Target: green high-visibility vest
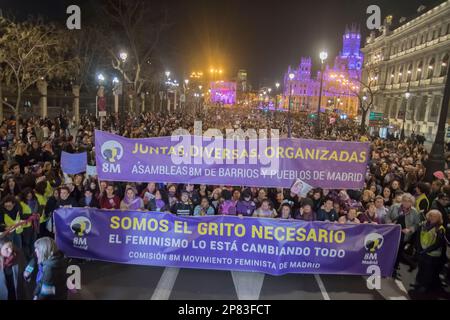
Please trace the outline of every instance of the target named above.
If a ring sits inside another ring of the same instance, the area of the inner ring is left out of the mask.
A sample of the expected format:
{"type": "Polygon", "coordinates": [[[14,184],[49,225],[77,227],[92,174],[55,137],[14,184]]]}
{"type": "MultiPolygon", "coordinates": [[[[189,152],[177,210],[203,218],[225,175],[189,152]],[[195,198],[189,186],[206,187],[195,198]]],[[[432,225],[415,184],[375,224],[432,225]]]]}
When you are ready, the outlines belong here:
{"type": "MultiPolygon", "coordinates": [[[[41,206],[44,208],[45,208],[47,202],[47,198],[44,196],[40,194],[37,193],[35,194],[39,204],[41,206]]],[[[46,222],[48,220],[45,215],[43,211],[41,212],[40,213],[40,220],[39,220],[41,224],[46,222]]]]}
{"type": "MultiPolygon", "coordinates": [[[[431,230],[426,230],[422,228],[420,235],[420,240],[421,246],[424,250],[430,247],[436,243],[438,234],[437,230],[434,226],[431,230]]],[[[438,248],[435,250],[427,253],[429,256],[434,257],[439,257],[441,254],[441,248],[438,248]]],[[[440,226],[438,229],[440,231],[445,231],[444,227],[440,226]]]]}
{"type": "MultiPolygon", "coordinates": [[[[33,212],[32,211],[30,207],[25,203],[22,201],[21,200],[20,205],[22,209],[22,212],[24,216],[31,216],[33,212]]],[[[31,222],[26,223],[28,224],[23,225],[23,228],[27,228],[31,227],[31,222]]],[[[25,217],[25,219],[27,218],[29,217],[25,217]]]]}

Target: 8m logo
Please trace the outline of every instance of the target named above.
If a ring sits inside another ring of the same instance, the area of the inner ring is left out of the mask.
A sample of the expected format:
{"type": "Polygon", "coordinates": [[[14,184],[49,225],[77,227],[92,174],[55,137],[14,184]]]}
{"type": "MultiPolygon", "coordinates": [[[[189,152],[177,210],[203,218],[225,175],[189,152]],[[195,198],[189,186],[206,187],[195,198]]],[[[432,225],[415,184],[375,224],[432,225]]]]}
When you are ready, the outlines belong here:
{"type": "Polygon", "coordinates": [[[101,145],[101,157],[108,162],[102,163],[102,171],[106,173],[121,173],[121,169],[120,164],[116,163],[123,157],[124,151],[123,146],[118,142],[114,140],[109,141],[105,142],[101,145]]]}

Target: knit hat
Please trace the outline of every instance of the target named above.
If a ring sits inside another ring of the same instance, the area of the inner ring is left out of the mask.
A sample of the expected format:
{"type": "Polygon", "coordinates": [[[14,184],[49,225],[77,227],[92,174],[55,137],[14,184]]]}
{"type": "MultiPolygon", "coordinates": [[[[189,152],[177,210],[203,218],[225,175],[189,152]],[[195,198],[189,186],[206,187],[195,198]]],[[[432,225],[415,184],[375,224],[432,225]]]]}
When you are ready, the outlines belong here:
{"type": "Polygon", "coordinates": [[[443,172],[441,171],[437,171],[433,173],[433,176],[440,180],[446,179],[445,178],[445,176],[443,172]]]}

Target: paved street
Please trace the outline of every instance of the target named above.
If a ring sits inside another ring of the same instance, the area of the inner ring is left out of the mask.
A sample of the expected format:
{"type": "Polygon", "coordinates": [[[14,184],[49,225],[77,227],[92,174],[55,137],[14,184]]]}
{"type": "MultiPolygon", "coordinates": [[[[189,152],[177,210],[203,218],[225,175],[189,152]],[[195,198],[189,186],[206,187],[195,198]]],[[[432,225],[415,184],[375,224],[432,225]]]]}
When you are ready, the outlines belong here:
{"type": "Polygon", "coordinates": [[[409,299],[407,293],[392,279],[382,279],[381,290],[369,290],[366,285],[365,277],[359,276],[311,275],[298,275],[294,274],[278,277],[254,273],[168,268],[121,265],[99,262],[86,262],[81,264],[82,274],[82,288],[79,292],[71,294],[70,299],[94,299],[105,300],[109,299],[158,300],[212,300],[301,300],[358,300],[409,299]]]}

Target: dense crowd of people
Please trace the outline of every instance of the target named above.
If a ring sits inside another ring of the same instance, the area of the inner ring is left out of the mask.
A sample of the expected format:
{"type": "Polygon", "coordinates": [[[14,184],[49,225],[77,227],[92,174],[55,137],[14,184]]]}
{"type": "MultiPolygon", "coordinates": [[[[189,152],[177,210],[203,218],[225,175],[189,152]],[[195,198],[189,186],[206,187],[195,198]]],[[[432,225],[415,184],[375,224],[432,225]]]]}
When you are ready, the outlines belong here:
{"type": "MultiPolygon", "coordinates": [[[[0,299],[45,298],[65,298],[67,294],[59,276],[65,264],[63,255],[55,246],[52,216],[54,210],[63,207],[87,207],[104,209],[141,210],[164,212],[185,216],[235,215],[249,217],[318,221],[346,224],[400,224],[402,231],[398,257],[394,273],[395,277],[401,261],[413,268],[419,267],[416,282],[417,290],[426,291],[438,289],[442,284],[439,276],[447,262],[447,249],[450,197],[450,156],[446,157],[446,170],[434,172],[432,181],[425,180],[428,152],[419,139],[412,137],[401,141],[397,139],[383,139],[361,135],[358,125],[351,120],[337,121],[332,127],[323,116],[320,139],[350,141],[370,141],[371,153],[364,188],[360,190],[332,190],[313,188],[305,198],[293,193],[290,189],[180,184],[150,182],[146,183],[106,182],[85,174],[67,175],[62,172],[60,166],[61,152],[77,153],[87,151],[89,165],[95,165],[94,130],[100,126],[99,120],[91,116],[84,116],[79,127],[62,115],[52,120],[31,118],[20,122],[21,134],[18,139],[14,136],[16,121],[4,121],[0,128],[0,165],[1,173],[0,232],[4,233],[0,240],[0,299]],[[34,291],[30,297],[27,293],[32,286],[34,291]]],[[[104,121],[102,129],[132,138],[167,136],[180,127],[193,132],[195,119],[201,120],[203,132],[209,128],[226,129],[280,129],[280,137],[286,137],[288,124],[286,114],[236,109],[231,112],[224,108],[210,108],[196,114],[185,113],[172,115],[147,113],[122,119],[112,116],[104,121]]],[[[304,114],[293,114],[291,120],[292,138],[315,138],[314,123],[304,114]]]]}

